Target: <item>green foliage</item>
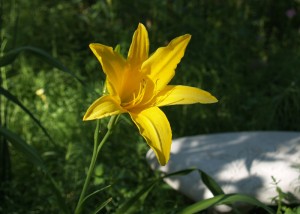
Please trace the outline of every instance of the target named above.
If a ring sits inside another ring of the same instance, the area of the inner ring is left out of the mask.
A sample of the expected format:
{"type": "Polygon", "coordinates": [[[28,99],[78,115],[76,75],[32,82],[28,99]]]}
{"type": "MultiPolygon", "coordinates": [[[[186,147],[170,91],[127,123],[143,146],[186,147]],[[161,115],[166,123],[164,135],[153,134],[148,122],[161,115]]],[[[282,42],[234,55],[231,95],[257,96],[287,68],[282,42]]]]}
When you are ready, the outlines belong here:
{"type": "Polygon", "coordinates": [[[284,213],[287,214],[300,214],[300,206],[293,208],[285,207],[284,209],[284,213]]]}
{"type": "MultiPolygon", "coordinates": [[[[300,9],[299,1],[245,1],[237,0],[221,1],[177,0],[129,1],[113,0],[88,1],[78,0],[54,0],[50,1],[32,0],[17,0],[6,1],[0,0],[0,123],[1,127],[0,144],[1,159],[0,164],[0,213],[59,213],[61,209],[57,197],[65,198],[68,210],[74,210],[82,186],[93,149],[94,122],[82,122],[83,115],[88,107],[102,92],[104,76],[99,63],[88,48],[88,43],[97,42],[115,47],[120,43],[120,52],[126,56],[133,32],[139,22],[144,23],[149,31],[151,50],[155,50],[177,36],[187,33],[192,34],[192,39],[187,48],[185,56],[177,69],[173,83],[200,87],[211,92],[219,99],[219,103],[214,105],[197,105],[164,108],[172,127],[174,137],[207,133],[247,130],[283,130],[300,131],[300,74],[298,70],[300,66],[300,39],[299,35],[300,9]],[[32,162],[41,161],[47,168],[47,173],[37,169],[32,162]],[[295,10],[296,14],[290,17],[287,12],[295,10]],[[19,146],[26,146],[20,150],[19,146]]],[[[99,213],[113,213],[125,202],[135,197],[136,193],[155,179],[161,179],[160,175],[150,170],[145,158],[148,147],[126,115],[122,115],[119,121],[118,127],[101,151],[89,192],[94,196],[86,200],[87,208],[99,203],[99,213]],[[97,190],[112,185],[98,194],[97,190]]],[[[149,192],[140,195],[135,213],[171,213],[193,204],[189,199],[177,193],[166,185],[158,185],[149,192]]],[[[299,207],[282,204],[281,213],[299,213],[299,207]]]]}
{"type": "MultiPolygon", "coordinates": [[[[140,189],[138,190],[136,194],[123,203],[118,208],[116,212],[116,214],[128,213],[132,213],[137,212],[137,205],[143,204],[146,198],[149,193],[154,187],[156,185],[164,179],[169,177],[176,176],[183,176],[188,174],[194,171],[198,171],[199,174],[203,182],[209,189],[213,194],[215,196],[221,195],[225,196],[223,191],[219,186],[211,177],[201,170],[197,169],[186,169],[179,171],[175,172],[162,176],[142,185],[140,189]],[[136,202],[139,200],[140,204],[136,202]]],[[[205,208],[201,210],[203,210],[215,204],[221,200],[218,199],[214,199],[212,203],[210,202],[206,203],[206,202],[203,203],[205,208]]],[[[195,204],[190,207],[186,208],[187,212],[191,212],[187,210],[198,209],[199,212],[201,208],[199,208],[198,204],[199,203],[195,204]],[[196,208],[192,208],[195,206],[196,204],[196,208]]],[[[259,203],[258,201],[257,206],[259,203]]]]}
{"type": "Polygon", "coordinates": [[[231,204],[237,202],[245,202],[254,205],[254,206],[263,207],[265,212],[272,214],[276,213],[270,208],[260,202],[254,198],[250,196],[241,194],[226,194],[228,195],[221,194],[223,195],[218,195],[212,198],[206,199],[189,206],[185,208],[180,212],[178,213],[183,214],[191,214],[199,212],[204,210],[215,205],[227,204],[231,204]]]}

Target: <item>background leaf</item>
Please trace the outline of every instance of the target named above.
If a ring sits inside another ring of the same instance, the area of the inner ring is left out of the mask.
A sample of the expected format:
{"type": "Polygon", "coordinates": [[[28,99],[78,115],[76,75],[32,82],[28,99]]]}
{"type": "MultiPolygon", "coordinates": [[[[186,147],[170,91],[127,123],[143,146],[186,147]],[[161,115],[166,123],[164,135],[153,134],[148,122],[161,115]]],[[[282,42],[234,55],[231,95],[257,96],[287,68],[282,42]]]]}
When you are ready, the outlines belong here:
{"type": "Polygon", "coordinates": [[[262,208],[270,214],[275,214],[275,211],[265,205],[253,197],[251,196],[240,194],[224,194],[216,196],[215,197],[203,200],[192,205],[187,207],[180,212],[178,213],[183,214],[191,214],[199,212],[216,205],[227,204],[232,204],[238,202],[244,202],[262,208]]]}
{"type": "Polygon", "coordinates": [[[204,184],[205,184],[214,196],[221,195],[221,194],[225,194],[221,187],[218,184],[218,183],[207,174],[203,171],[198,169],[198,171],[204,184]]]}
{"type": "Polygon", "coordinates": [[[12,63],[18,56],[20,54],[23,52],[27,52],[36,54],[37,56],[42,58],[45,61],[54,67],[60,70],[69,74],[73,77],[78,81],[83,84],[84,84],[75,74],[66,67],[59,61],[43,50],[35,47],[29,46],[24,46],[12,50],[10,51],[0,58],[0,67],[5,66],[12,63]]]}
{"type": "Polygon", "coordinates": [[[161,179],[156,179],[158,180],[153,181],[142,186],[138,192],[123,203],[120,206],[117,210],[116,213],[117,214],[129,213],[134,212],[134,208],[138,202],[144,198],[144,200],[147,196],[147,195],[153,188],[161,179]]]}
{"type": "Polygon", "coordinates": [[[16,134],[5,128],[1,126],[0,127],[0,132],[16,149],[20,152],[31,162],[36,166],[41,169],[45,170],[45,165],[42,159],[38,153],[34,148],[29,145],[16,134]]]}
{"type": "Polygon", "coordinates": [[[13,95],[7,90],[0,86],[0,94],[1,94],[7,98],[10,101],[14,103],[20,107],[25,113],[29,115],[32,120],[39,126],[44,133],[54,145],[55,143],[54,141],[46,129],[41,123],[26,107],[13,95]]]}
{"type": "Polygon", "coordinates": [[[64,197],[63,197],[59,187],[53,178],[49,173],[44,162],[37,151],[33,147],[28,144],[17,135],[9,130],[1,126],[0,127],[0,132],[10,143],[32,163],[38,168],[39,168],[45,173],[49,180],[52,188],[51,189],[56,196],[59,205],[64,213],[69,213],[67,206],[66,206],[64,197]]]}
{"type": "Polygon", "coordinates": [[[112,198],[110,198],[108,199],[98,206],[93,213],[94,214],[96,214],[102,210],[106,205],[112,201],[112,198]]]}

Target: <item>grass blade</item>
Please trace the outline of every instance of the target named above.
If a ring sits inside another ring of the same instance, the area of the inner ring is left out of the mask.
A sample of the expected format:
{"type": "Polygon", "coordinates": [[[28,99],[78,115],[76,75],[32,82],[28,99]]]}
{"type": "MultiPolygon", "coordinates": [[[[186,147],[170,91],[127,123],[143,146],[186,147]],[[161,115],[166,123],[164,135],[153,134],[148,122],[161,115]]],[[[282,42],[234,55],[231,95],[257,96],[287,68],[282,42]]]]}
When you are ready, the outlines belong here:
{"type": "Polygon", "coordinates": [[[67,214],[71,213],[69,211],[66,203],[62,193],[57,183],[53,178],[48,172],[47,170],[46,172],[46,168],[44,171],[46,175],[50,181],[51,187],[51,189],[55,195],[56,196],[57,202],[63,213],[67,214]]]}
{"type": "Polygon", "coordinates": [[[115,214],[119,214],[128,213],[129,209],[131,209],[134,205],[136,202],[140,201],[140,200],[143,196],[146,197],[149,192],[150,192],[157,182],[161,180],[161,178],[158,179],[147,184],[143,187],[132,197],[128,200],[123,203],[117,210],[115,214]]]}
{"type": "Polygon", "coordinates": [[[96,214],[103,209],[106,205],[112,201],[112,198],[110,198],[104,202],[98,207],[96,209],[93,213],[94,214],[96,214]]]}
{"type": "Polygon", "coordinates": [[[218,204],[220,202],[221,202],[224,197],[224,195],[219,195],[212,198],[206,199],[196,203],[185,208],[180,212],[178,213],[183,214],[190,214],[202,211],[208,209],[208,208],[218,204]]]}
{"type": "Polygon", "coordinates": [[[222,194],[225,194],[221,187],[219,186],[215,180],[203,171],[199,169],[195,168],[189,168],[191,169],[186,169],[174,172],[175,173],[171,173],[164,176],[161,178],[163,179],[168,177],[181,175],[182,176],[190,173],[194,171],[198,171],[203,182],[212,193],[214,196],[222,194]]]}
{"type": "Polygon", "coordinates": [[[0,132],[16,149],[20,152],[32,163],[37,167],[39,168],[46,174],[50,181],[51,186],[51,190],[53,191],[56,196],[57,200],[57,202],[64,213],[68,213],[68,210],[64,200],[61,192],[57,184],[51,175],[49,174],[47,169],[42,159],[38,153],[33,147],[28,144],[23,140],[16,134],[5,128],[1,126],[0,127],[0,132]]]}
{"type": "Polygon", "coordinates": [[[180,211],[181,214],[190,214],[199,212],[216,205],[226,204],[229,205],[236,202],[243,202],[251,204],[262,208],[266,210],[269,214],[274,214],[274,211],[264,204],[259,201],[255,198],[247,195],[241,194],[225,194],[221,187],[218,185],[216,181],[203,171],[195,168],[186,169],[174,172],[163,176],[151,182],[146,185],[131,198],[120,206],[116,213],[119,214],[123,213],[127,213],[134,204],[139,201],[142,196],[146,197],[147,195],[157,183],[168,177],[183,175],[186,175],[194,171],[198,171],[200,175],[203,182],[215,196],[212,198],[206,199],[187,207],[180,211]]]}
{"type": "Polygon", "coordinates": [[[69,74],[81,83],[84,84],[75,74],[66,67],[59,61],[43,50],[35,47],[29,46],[24,46],[12,50],[0,58],[0,67],[8,65],[12,63],[17,58],[20,53],[24,52],[24,51],[33,53],[40,57],[45,61],[54,67],[60,70],[69,74]]]}
{"type": "Polygon", "coordinates": [[[188,168],[190,169],[186,169],[178,171],[168,174],[167,174],[160,178],[162,179],[174,176],[181,176],[186,175],[196,170],[199,170],[194,168],[188,168]]]}
{"type": "Polygon", "coordinates": [[[35,165],[38,167],[42,168],[40,169],[45,169],[45,166],[42,159],[38,154],[37,151],[23,140],[16,134],[5,128],[1,126],[0,127],[0,132],[16,149],[22,153],[23,153],[24,156],[35,165]]]}
{"type": "Polygon", "coordinates": [[[12,175],[11,164],[11,159],[9,150],[8,145],[8,141],[4,138],[1,135],[0,140],[0,177],[0,183],[5,183],[3,182],[8,181],[10,180],[12,175]]]}
{"type": "Polygon", "coordinates": [[[203,182],[206,186],[211,192],[214,196],[221,195],[221,194],[225,194],[221,187],[220,187],[216,181],[203,171],[199,169],[198,170],[198,171],[203,182]]]}
{"type": "Polygon", "coordinates": [[[49,133],[48,133],[46,129],[41,123],[26,107],[13,95],[7,90],[0,86],[0,94],[4,95],[7,99],[19,106],[23,111],[27,113],[34,122],[41,128],[44,133],[53,144],[55,144],[54,140],[52,138],[49,133]]]}
{"type": "Polygon", "coordinates": [[[203,200],[185,208],[179,213],[184,214],[190,214],[199,212],[216,205],[226,204],[229,205],[236,202],[244,202],[256,206],[263,208],[266,211],[271,214],[276,213],[272,209],[267,206],[259,201],[254,197],[242,194],[224,194],[224,192],[215,180],[214,180],[206,173],[199,169],[191,168],[193,169],[186,169],[171,173],[159,178],[147,185],[139,191],[131,198],[123,204],[119,208],[116,213],[118,214],[127,212],[142,196],[146,196],[151,190],[155,184],[161,181],[165,178],[181,175],[185,175],[190,173],[194,171],[198,171],[200,175],[203,182],[215,196],[215,197],[203,200]]]}
{"type": "Polygon", "coordinates": [[[126,213],[134,206],[136,202],[140,201],[142,197],[146,198],[148,194],[156,184],[166,178],[174,176],[181,176],[186,175],[194,171],[198,171],[202,175],[203,173],[203,178],[206,179],[207,184],[213,184],[211,188],[212,189],[217,193],[223,192],[213,179],[206,174],[202,171],[198,169],[194,168],[189,168],[191,169],[186,169],[174,172],[163,176],[147,184],[142,188],[131,198],[123,203],[119,208],[116,213],[119,214],[126,213]]]}
{"type": "Polygon", "coordinates": [[[166,178],[174,176],[180,176],[188,174],[196,170],[198,170],[193,168],[191,169],[186,169],[174,172],[163,176],[154,180],[149,183],[148,183],[143,187],[131,198],[126,201],[117,209],[116,214],[119,214],[128,213],[131,208],[136,204],[136,202],[140,201],[142,197],[146,198],[148,194],[156,184],[166,178]]]}
{"type": "Polygon", "coordinates": [[[256,199],[254,197],[242,194],[224,194],[216,196],[215,197],[203,200],[185,208],[178,213],[183,214],[191,214],[199,212],[216,205],[227,204],[231,204],[237,202],[243,202],[256,206],[263,208],[266,211],[271,214],[275,214],[275,212],[270,208],[256,199]]]}
{"type": "Polygon", "coordinates": [[[12,62],[16,59],[17,55],[18,54],[7,54],[1,57],[0,58],[0,67],[3,67],[12,63],[14,63],[12,62]]]}
{"type": "Polygon", "coordinates": [[[109,186],[106,186],[100,189],[95,191],[92,193],[88,195],[82,200],[81,204],[85,203],[89,198],[106,189],[110,187],[111,187],[111,185],[107,185],[109,186]]]}

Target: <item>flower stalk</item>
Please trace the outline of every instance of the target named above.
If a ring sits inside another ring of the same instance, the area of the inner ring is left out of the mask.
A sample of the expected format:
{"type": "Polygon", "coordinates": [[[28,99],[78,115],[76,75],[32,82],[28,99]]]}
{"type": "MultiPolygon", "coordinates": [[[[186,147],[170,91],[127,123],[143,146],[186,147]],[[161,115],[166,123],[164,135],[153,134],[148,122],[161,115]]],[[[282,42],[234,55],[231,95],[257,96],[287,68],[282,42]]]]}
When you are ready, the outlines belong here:
{"type": "Polygon", "coordinates": [[[111,134],[114,126],[116,123],[118,119],[119,115],[115,115],[111,117],[109,122],[107,126],[107,131],[99,144],[100,123],[100,120],[97,120],[97,124],[95,129],[94,138],[94,144],[92,158],[90,163],[85,181],[75,210],[75,214],[80,214],[82,211],[84,202],[86,198],[86,195],[88,187],[92,177],[97,159],[101,149],[111,134]]]}

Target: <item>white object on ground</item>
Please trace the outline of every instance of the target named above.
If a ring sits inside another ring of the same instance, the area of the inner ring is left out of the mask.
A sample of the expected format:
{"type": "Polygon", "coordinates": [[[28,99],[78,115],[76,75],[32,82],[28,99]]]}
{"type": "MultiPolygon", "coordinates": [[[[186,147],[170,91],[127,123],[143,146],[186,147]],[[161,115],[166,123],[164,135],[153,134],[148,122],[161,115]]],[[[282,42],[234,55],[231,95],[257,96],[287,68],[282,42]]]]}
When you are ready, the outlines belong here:
{"type": "MultiPolygon", "coordinates": [[[[180,138],[173,141],[170,162],[165,166],[159,165],[154,154],[150,149],[147,155],[147,159],[149,164],[153,170],[158,170],[168,174],[180,170],[194,167],[202,170],[215,179],[222,188],[226,194],[231,193],[240,193],[252,195],[262,202],[267,204],[271,204],[272,198],[278,196],[272,176],[276,181],[278,186],[285,192],[290,192],[300,199],[300,132],[268,132],[246,132],[226,133],[203,135],[180,138]]],[[[209,198],[213,196],[202,182],[199,175],[196,171],[184,176],[176,176],[165,179],[165,182],[175,189],[196,201],[209,198]]]]}

